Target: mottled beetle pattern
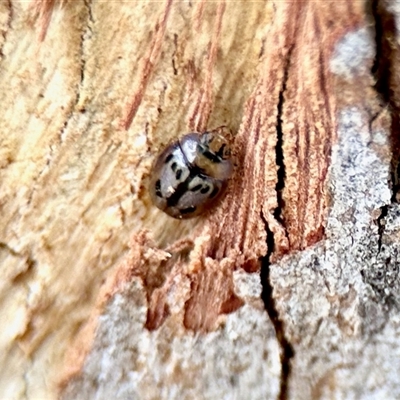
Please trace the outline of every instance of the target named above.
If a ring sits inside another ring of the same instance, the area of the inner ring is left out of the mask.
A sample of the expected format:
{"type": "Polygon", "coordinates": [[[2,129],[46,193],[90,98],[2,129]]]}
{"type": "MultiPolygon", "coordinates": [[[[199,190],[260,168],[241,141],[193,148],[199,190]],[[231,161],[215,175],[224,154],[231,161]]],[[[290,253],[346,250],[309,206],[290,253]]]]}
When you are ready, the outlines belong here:
{"type": "Polygon", "coordinates": [[[195,217],[211,207],[225,190],[228,180],[232,173],[233,167],[230,156],[229,139],[222,133],[223,129],[219,128],[213,131],[201,133],[190,133],[185,135],[165,148],[156,159],[151,173],[150,186],[150,193],[153,203],[167,214],[178,219],[195,217]]]}

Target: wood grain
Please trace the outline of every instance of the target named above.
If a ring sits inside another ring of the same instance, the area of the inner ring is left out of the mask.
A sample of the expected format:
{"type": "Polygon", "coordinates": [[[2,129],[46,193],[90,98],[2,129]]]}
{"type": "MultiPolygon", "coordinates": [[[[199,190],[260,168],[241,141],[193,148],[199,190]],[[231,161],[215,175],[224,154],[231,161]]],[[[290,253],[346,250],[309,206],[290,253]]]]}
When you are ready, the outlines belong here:
{"type": "MultiPolygon", "coordinates": [[[[305,343],[316,337],[329,344],[329,334],[318,336],[319,323],[308,311],[320,312],[329,303],[340,316],[340,329],[357,335],[356,323],[334,307],[353,310],[355,303],[370,307],[363,294],[375,277],[362,279],[357,265],[351,279],[363,285],[339,294],[323,292],[336,275],[330,269],[326,279],[306,274],[319,268],[306,261],[309,250],[326,259],[349,248],[329,246],[346,217],[350,218],[365,203],[359,199],[338,217],[332,210],[340,209],[345,193],[335,191],[347,178],[337,172],[343,155],[358,135],[371,137],[368,149],[360,151],[360,166],[371,149],[394,174],[397,165],[396,148],[396,118],[389,122],[388,113],[398,108],[398,88],[395,71],[386,82],[381,78],[398,60],[393,6],[380,0],[370,12],[366,1],[217,1],[109,2],[38,0],[30,3],[13,1],[0,3],[0,83],[3,113],[0,118],[0,253],[5,278],[0,286],[0,299],[6,330],[0,337],[0,364],[9,366],[0,374],[0,392],[4,396],[40,398],[112,397],[121,388],[120,398],[173,398],[176,387],[180,398],[217,398],[234,394],[245,399],[251,390],[255,398],[322,398],[331,385],[346,386],[333,378],[339,364],[328,363],[330,370],[320,368],[316,385],[306,371],[324,350],[317,346],[314,353],[305,343]],[[194,220],[175,221],[152,206],[148,192],[149,172],[155,156],[167,143],[188,132],[215,128],[224,124],[233,131],[235,170],[226,195],[215,209],[194,220]],[[286,358],[285,342],[296,350],[293,362],[286,358]],[[381,41],[374,56],[373,26],[381,41]],[[270,284],[270,298],[260,301],[270,284]],[[391,130],[391,148],[384,140],[391,130]],[[345,51],[353,47],[354,59],[345,51]],[[292,375],[284,371],[293,365],[292,375]],[[309,364],[303,365],[297,353],[309,364]]],[[[376,216],[370,223],[383,233],[383,222],[376,216]]],[[[341,236],[357,242],[358,230],[341,236]]],[[[378,209],[388,200],[370,201],[378,209]]]]}

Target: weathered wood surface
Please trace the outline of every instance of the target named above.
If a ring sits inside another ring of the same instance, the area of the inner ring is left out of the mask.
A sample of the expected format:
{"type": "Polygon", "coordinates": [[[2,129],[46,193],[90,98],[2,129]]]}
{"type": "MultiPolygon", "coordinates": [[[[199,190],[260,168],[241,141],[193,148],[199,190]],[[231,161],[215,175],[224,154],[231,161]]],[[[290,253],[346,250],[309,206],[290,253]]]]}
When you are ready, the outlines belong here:
{"type": "Polygon", "coordinates": [[[0,288],[2,331],[0,335],[0,397],[14,399],[75,398],[206,399],[251,399],[400,398],[399,258],[400,210],[396,202],[398,145],[400,7],[389,1],[224,1],[104,2],[54,1],[0,2],[0,87],[2,110],[0,121],[0,257],[3,276],[0,288]],[[226,196],[215,210],[195,220],[175,221],[151,206],[147,189],[149,169],[156,153],[167,143],[183,133],[228,125],[235,134],[235,171],[226,196]]]}

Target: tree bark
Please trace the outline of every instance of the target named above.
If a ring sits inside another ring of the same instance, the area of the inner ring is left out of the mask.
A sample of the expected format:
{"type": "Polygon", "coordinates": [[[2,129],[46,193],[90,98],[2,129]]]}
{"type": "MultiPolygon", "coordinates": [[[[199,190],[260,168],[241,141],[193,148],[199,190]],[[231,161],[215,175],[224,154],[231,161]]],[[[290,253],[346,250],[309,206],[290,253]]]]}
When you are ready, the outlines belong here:
{"type": "Polygon", "coordinates": [[[397,204],[400,100],[399,81],[400,7],[389,0],[357,1],[217,1],[110,2],[38,0],[30,3],[12,1],[0,3],[0,83],[3,111],[0,118],[0,257],[3,275],[0,291],[3,327],[0,337],[0,397],[14,399],[75,398],[160,399],[251,399],[400,398],[399,263],[400,208],[397,204]],[[186,132],[201,132],[224,125],[234,132],[233,156],[236,167],[223,200],[199,218],[181,221],[170,218],[152,205],[148,191],[150,168],[158,152],[186,132]]]}

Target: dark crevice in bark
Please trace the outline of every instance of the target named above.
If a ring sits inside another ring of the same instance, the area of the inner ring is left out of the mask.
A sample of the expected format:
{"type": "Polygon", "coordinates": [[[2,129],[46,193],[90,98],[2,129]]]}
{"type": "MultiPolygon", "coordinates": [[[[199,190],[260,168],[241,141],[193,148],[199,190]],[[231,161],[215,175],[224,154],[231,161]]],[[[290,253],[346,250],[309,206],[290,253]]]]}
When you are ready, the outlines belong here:
{"type": "Polygon", "coordinates": [[[380,252],[382,245],[382,238],[384,233],[385,227],[385,219],[388,213],[388,205],[381,207],[381,213],[379,217],[377,218],[378,232],[378,252],[380,252]]]}
{"type": "Polygon", "coordinates": [[[291,370],[291,360],[294,354],[293,347],[285,335],[284,323],[279,317],[275,302],[273,295],[273,288],[270,279],[270,257],[274,250],[274,234],[269,228],[265,218],[264,221],[266,227],[268,251],[265,257],[261,258],[261,268],[260,275],[263,288],[261,296],[266,310],[274,326],[277,339],[281,348],[281,370],[279,400],[285,400],[289,398],[288,390],[288,386],[291,370]]]}
{"type": "Polygon", "coordinates": [[[385,7],[385,1],[379,0],[371,0],[370,5],[370,9],[374,24],[375,24],[375,38],[376,52],[374,62],[371,71],[376,79],[375,88],[381,95],[385,102],[390,103],[390,99],[391,95],[390,90],[390,85],[392,78],[392,68],[393,44],[389,42],[395,39],[395,18],[385,7]]]}
{"type": "Polygon", "coordinates": [[[392,153],[391,167],[392,191],[392,202],[396,200],[396,194],[400,189],[399,173],[400,147],[400,80],[395,74],[396,66],[400,59],[400,50],[397,44],[395,16],[390,12],[388,8],[390,1],[386,0],[371,0],[368,6],[368,10],[375,26],[375,31],[376,53],[373,65],[371,71],[376,80],[375,88],[381,97],[385,105],[388,105],[391,113],[391,123],[390,142],[392,153]]]}
{"type": "MultiPolygon", "coordinates": [[[[288,386],[291,370],[291,360],[294,354],[293,347],[285,335],[284,323],[279,317],[275,302],[273,295],[273,288],[270,279],[270,274],[271,256],[275,249],[275,241],[273,232],[271,231],[265,218],[261,215],[264,222],[267,235],[267,254],[261,260],[261,272],[260,270],[261,283],[263,288],[261,296],[266,310],[275,328],[276,336],[281,348],[281,371],[279,400],[285,400],[289,397],[288,392],[288,386]]],[[[274,218],[283,226],[285,225],[284,217],[283,213],[285,204],[282,194],[285,184],[285,180],[286,174],[285,169],[283,147],[283,128],[282,130],[284,96],[288,79],[290,63],[293,46],[289,50],[285,62],[283,79],[277,106],[277,118],[276,125],[277,139],[275,151],[276,155],[277,175],[277,181],[275,189],[277,194],[277,201],[278,205],[273,213],[274,218]]]]}
{"type": "MultiPolygon", "coordinates": [[[[367,12],[375,28],[375,40],[376,52],[374,61],[371,71],[376,81],[374,88],[382,100],[382,109],[387,108],[391,114],[389,143],[391,148],[390,183],[392,194],[391,203],[399,202],[400,184],[399,174],[400,154],[400,76],[396,72],[400,59],[400,47],[398,43],[399,27],[396,27],[396,17],[390,10],[390,6],[394,4],[392,0],[369,0],[367,12]]],[[[361,271],[363,280],[371,286],[376,296],[375,300],[383,307],[382,310],[385,315],[392,307],[399,308],[397,284],[398,270],[398,261],[391,256],[381,260],[385,255],[385,245],[382,240],[385,233],[385,224],[390,205],[385,205],[380,208],[381,214],[376,220],[378,228],[378,252],[380,256],[377,263],[370,268],[361,271]]],[[[372,115],[370,122],[370,129],[372,132],[372,123],[380,114],[372,115]]],[[[387,317],[382,320],[386,321],[387,317]]]]}

